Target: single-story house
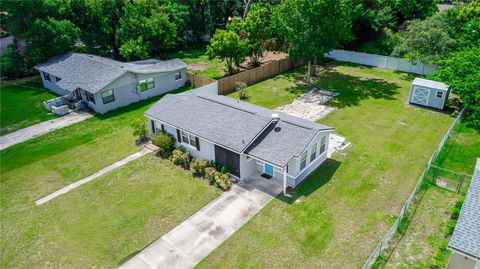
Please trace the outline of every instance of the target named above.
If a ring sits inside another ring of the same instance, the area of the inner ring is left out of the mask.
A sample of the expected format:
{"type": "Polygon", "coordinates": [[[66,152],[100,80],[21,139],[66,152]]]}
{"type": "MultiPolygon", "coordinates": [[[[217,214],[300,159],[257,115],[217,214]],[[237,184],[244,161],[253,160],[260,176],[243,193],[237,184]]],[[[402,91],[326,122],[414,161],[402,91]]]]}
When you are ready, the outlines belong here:
{"type": "Polygon", "coordinates": [[[288,185],[294,187],[304,180],[307,176],[326,160],[329,140],[329,134],[333,131],[332,127],[326,126],[220,95],[211,95],[195,93],[176,95],[167,95],[160,100],[145,112],[151,132],[156,133],[162,131],[172,134],[176,139],[176,146],[184,146],[196,159],[212,160],[216,162],[217,166],[224,166],[228,168],[232,176],[241,180],[257,173],[282,180],[285,192],[288,185]]]}
{"type": "Polygon", "coordinates": [[[442,110],[445,106],[448,99],[449,91],[449,87],[444,83],[436,81],[420,78],[416,78],[412,83],[409,98],[409,103],[430,107],[442,110]]]}
{"type": "Polygon", "coordinates": [[[186,81],[186,64],[179,59],[161,61],[153,59],[123,63],[112,59],[87,54],[75,53],[69,53],[52,58],[45,63],[34,66],[40,73],[44,87],[60,95],[70,95],[74,101],[84,101],[94,112],[103,113],[151,97],[166,93],[184,85],[186,81]]]}
{"type": "Polygon", "coordinates": [[[466,196],[464,200],[456,226],[448,245],[448,248],[452,251],[447,269],[480,269],[480,159],[478,157],[475,170],[466,196]]]}

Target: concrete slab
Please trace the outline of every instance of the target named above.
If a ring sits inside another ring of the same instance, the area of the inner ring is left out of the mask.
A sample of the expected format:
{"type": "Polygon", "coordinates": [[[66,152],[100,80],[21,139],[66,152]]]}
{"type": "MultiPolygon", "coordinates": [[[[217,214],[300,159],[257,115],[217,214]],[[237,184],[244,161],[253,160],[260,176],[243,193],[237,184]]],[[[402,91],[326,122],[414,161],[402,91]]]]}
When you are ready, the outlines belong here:
{"type": "Polygon", "coordinates": [[[119,268],[126,269],[179,268],[192,268],[243,225],[277,195],[282,191],[281,181],[266,179],[255,176],[232,186],[230,191],[223,194],[156,241],[119,268]]]}
{"type": "Polygon", "coordinates": [[[0,137],[0,150],[2,150],[12,146],[26,141],[49,132],[80,122],[91,117],[92,114],[85,112],[73,112],[61,117],[24,128],[0,137]]]}

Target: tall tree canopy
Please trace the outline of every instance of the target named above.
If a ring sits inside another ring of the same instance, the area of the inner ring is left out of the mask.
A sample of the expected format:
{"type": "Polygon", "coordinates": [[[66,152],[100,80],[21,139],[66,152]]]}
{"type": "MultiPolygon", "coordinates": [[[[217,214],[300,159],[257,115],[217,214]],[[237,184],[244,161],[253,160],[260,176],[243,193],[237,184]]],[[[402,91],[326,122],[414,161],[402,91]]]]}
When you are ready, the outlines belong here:
{"type": "MultiPolygon", "coordinates": [[[[342,41],[348,40],[351,36],[350,27],[351,22],[349,14],[350,9],[344,1],[332,0],[285,0],[274,10],[273,21],[278,36],[290,44],[289,53],[292,57],[308,60],[310,70],[310,62],[315,57],[323,57],[324,53],[338,47],[342,41]]],[[[307,78],[307,82],[310,82],[310,71],[308,71],[307,78]]]]}
{"type": "Polygon", "coordinates": [[[37,63],[42,62],[53,56],[71,51],[74,48],[75,42],[78,38],[80,33],[80,29],[68,20],[58,20],[51,18],[45,20],[39,19],[35,21],[31,28],[27,33],[27,37],[29,45],[27,52],[28,58],[30,62],[26,62],[30,65],[33,65],[37,63]]]}
{"type": "Polygon", "coordinates": [[[226,66],[226,70],[228,74],[234,74],[238,68],[241,62],[245,61],[246,51],[246,45],[244,41],[242,41],[237,33],[231,30],[226,30],[218,29],[211,40],[210,44],[207,48],[207,53],[210,58],[215,58],[220,59],[224,61],[226,66]]]}

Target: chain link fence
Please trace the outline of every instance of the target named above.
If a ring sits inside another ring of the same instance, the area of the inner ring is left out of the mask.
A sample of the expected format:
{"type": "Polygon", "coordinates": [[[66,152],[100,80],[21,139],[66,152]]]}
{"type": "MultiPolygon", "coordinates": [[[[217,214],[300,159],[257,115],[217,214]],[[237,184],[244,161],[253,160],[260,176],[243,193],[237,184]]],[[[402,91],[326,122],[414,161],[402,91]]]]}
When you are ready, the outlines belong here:
{"type": "MultiPolygon", "coordinates": [[[[417,193],[420,189],[429,172],[433,162],[438,155],[442,149],[445,143],[455,127],[463,116],[464,110],[462,110],[456,118],[448,130],[435,150],[431,156],[416,185],[414,189],[405,203],[402,208],[398,217],[394,223],[387,232],[367,260],[362,268],[365,269],[370,269],[381,255],[383,251],[389,247],[389,243],[392,238],[396,233],[401,225],[402,221],[405,216],[410,205],[414,199],[417,193]]],[[[464,185],[463,182],[460,186],[464,185]]]]}

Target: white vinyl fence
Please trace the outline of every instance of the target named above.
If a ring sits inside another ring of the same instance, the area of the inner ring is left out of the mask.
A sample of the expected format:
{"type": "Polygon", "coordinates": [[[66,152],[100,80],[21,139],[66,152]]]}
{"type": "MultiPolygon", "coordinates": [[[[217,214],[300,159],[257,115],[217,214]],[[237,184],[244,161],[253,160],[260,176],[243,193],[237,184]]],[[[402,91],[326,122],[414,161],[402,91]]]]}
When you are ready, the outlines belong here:
{"type": "Polygon", "coordinates": [[[422,63],[414,64],[406,60],[388,56],[378,55],[359,52],[350,51],[342,50],[333,50],[326,54],[325,53],[325,57],[334,59],[340,61],[360,64],[370,66],[380,67],[395,70],[418,74],[424,75],[429,74],[437,70],[437,65],[425,64],[422,63]]]}
{"type": "Polygon", "coordinates": [[[407,200],[403,206],[399,215],[397,219],[384,236],[365,263],[362,269],[370,269],[377,259],[381,254],[383,250],[387,248],[389,242],[397,231],[400,224],[411,203],[418,191],[423,182],[426,175],[430,167],[440,152],[451,133],[462,117],[464,111],[462,110],[456,118],[433,153],[430,158],[414,189],[407,200]]]}

